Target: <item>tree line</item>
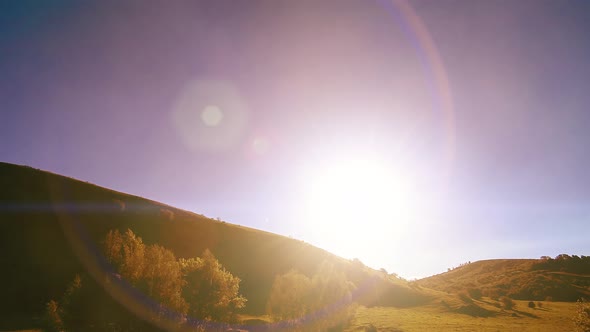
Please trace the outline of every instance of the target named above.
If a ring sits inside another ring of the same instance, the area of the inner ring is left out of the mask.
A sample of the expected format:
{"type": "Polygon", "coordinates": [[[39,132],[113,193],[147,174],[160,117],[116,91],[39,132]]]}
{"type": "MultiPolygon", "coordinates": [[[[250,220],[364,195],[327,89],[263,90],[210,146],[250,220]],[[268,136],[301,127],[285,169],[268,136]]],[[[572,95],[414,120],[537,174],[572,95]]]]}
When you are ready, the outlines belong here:
{"type": "MultiPolygon", "coordinates": [[[[102,243],[102,253],[113,269],[107,278],[127,283],[133,289],[129,292],[137,291],[149,298],[156,307],[150,307],[152,314],[147,321],[173,320],[179,330],[212,330],[206,322],[219,322],[218,328],[227,328],[227,323],[238,323],[238,313],[247,304],[247,299],[240,294],[240,278],[227,271],[210,250],[206,249],[200,257],[186,258],[177,258],[172,251],[158,244],[147,244],[129,229],[122,233],[118,230],[109,230],[102,243]]],[[[345,271],[324,260],[317,268],[314,274],[309,276],[294,270],[275,276],[267,302],[267,313],[274,321],[271,325],[279,329],[313,331],[322,331],[347,324],[354,313],[355,305],[351,296],[356,286],[347,277],[345,271]]],[[[150,330],[149,325],[131,314],[120,314],[125,308],[113,309],[116,314],[111,313],[101,316],[94,312],[101,306],[96,285],[87,287],[89,281],[77,274],[60,299],[54,299],[46,303],[45,330],[59,332],[86,330],[91,325],[101,324],[99,329],[134,331],[150,330]]]]}
{"type": "MultiPolygon", "coordinates": [[[[188,317],[205,321],[234,322],[238,310],[244,307],[248,300],[239,293],[240,279],[228,272],[207,248],[200,257],[177,259],[173,252],[157,244],[145,244],[141,238],[128,229],[124,234],[116,230],[109,231],[103,243],[103,254],[116,272],[112,277],[125,280],[135,289],[146,295],[157,304],[153,319],[164,319],[171,312],[175,313],[175,317],[180,317],[178,324],[188,317]]],[[[80,302],[92,300],[87,298],[80,299],[82,284],[81,278],[77,275],[60,300],[51,300],[46,307],[46,328],[51,331],[73,331],[85,328],[88,323],[75,318],[81,314],[78,309],[88,304],[80,302]]]]}
{"type": "Polygon", "coordinates": [[[590,256],[579,256],[575,255],[559,254],[554,259],[548,256],[542,256],[540,261],[539,261],[533,265],[533,270],[542,270],[559,271],[580,274],[590,274],[590,256]]]}

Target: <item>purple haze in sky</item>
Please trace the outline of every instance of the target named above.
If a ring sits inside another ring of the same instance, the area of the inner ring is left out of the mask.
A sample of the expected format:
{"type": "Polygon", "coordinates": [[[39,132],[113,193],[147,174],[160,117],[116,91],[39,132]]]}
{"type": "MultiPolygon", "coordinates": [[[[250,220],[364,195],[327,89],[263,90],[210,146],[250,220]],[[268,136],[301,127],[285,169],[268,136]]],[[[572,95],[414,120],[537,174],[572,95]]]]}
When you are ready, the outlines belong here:
{"type": "Polygon", "coordinates": [[[437,105],[436,86],[420,38],[395,5],[385,1],[55,1],[0,1],[0,160],[48,170],[235,223],[288,235],[331,249],[312,228],[300,227],[306,192],[302,188],[306,171],[330,158],[362,158],[367,152],[397,162],[419,181],[425,210],[431,203],[441,205],[434,218],[396,231],[390,242],[363,240],[379,254],[358,257],[367,264],[409,277],[432,275],[464,261],[495,258],[554,256],[561,253],[590,254],[590,212],[590,1],[521,1],[423,0],[409,2],[435,42],[446,73],[453,101],[453,155],[449,173],[444,170],[449,146],[447,116],[437,105]]]}

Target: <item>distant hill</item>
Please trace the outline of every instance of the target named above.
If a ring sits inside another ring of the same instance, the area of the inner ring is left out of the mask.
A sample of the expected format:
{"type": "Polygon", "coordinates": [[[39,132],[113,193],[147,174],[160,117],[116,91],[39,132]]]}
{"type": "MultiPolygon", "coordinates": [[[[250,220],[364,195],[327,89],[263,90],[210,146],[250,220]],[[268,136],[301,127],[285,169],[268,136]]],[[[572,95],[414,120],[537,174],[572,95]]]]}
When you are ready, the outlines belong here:
{"type": "Polygon", "coordinates": [[[22,328],[22,322],[37,321],[49,299],[58,299],[75,274],[80,274],[94,286],[96,310],[123,310],[108,294],[101,293],[101,288],[92,279],[101,278],[104,269],[100,246],[107,232],[112,229],[124,231],[129,228],[147,243],[157,243],[173,251],[176,257],[198,257],[207,247],[231,273],[242,279],[240,291],[248,300],[245,313],[256,315],[263,314],[271,287],[276,275],[295,269],[310,276],[322,262],[328,261],[346,274],[347,278],[357,286],[354,300],[364,305],[413,306],[429,300],[428,294],[404,281],[368,268],[358,261],[350,261],[298,240],[209,218],[136,196],[114,191],[74,179],[24,166],[0,163],[0,263],[3,269],[0,278],[0,330],[22,328]]]}
{"type": "Polygon", "coordinates": [[[590,266],[590,261],[581,258],[561,261],[566,255],[560,255],[557,260],[545,258],[541,259],[498,259],[473,262],[447,272],[416,281],[417,285],[437,290],[452,293],[470,292],[496,298],[505,295],[515,299],[528,300],[543,300],[550,298],[556,301],[575,301],[581,297],[590,298],[590,273],[586,272],[590,266]]]}

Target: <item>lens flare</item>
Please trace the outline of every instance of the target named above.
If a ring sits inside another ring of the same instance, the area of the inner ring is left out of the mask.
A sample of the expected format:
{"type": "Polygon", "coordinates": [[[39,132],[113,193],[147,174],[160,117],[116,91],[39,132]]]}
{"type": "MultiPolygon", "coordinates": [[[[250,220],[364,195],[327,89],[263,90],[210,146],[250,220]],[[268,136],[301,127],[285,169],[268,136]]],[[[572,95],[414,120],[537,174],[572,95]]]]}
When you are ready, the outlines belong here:
{"type": "Polygon", "coordinates": [[[210,127],[214,127],[219,126],[223,119],[223,113],[219,107],[214,105],[207,105],[203,110],[201,113],[201,119],[206,126],[210,127]]]}
{"type": "Polygon", "coordinates": [[[187,84],[174,103],[171,121],[182,143],[191,150],[223,151],[239,145],[246,131],[248,122],[248,109],[237,88],[229,82],[212,80],[198,80],[187,84]]]}

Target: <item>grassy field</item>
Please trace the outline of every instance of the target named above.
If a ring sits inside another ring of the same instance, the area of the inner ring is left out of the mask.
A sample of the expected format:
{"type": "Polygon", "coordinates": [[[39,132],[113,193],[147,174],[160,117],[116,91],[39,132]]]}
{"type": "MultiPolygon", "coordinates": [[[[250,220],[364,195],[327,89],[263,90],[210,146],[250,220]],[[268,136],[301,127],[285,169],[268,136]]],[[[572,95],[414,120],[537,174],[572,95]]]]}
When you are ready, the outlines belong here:
{"type": "Polygon", "coordinates": [[[487,298],[482,301],[477,301],[477,305],[491,311],[493,316],[489,317],[474,317],[466,314],[462,314],[438,305],[432,305],[410,308],[377,307],[371,308],[363,307],[359,308],[353,321],[347,332],[360,331],[384,331],[395,332],[402,331],[406,332],[419,331],[514,331],[524,332],[529,331],[573,331],[574,327],[572,319],[575,311],[575,303],[560,302],[543,302],[543,308],[532,309],[527,307],[528,301],[515,301],[517,304],[514,310],[503,310],[494,306],[495,302],[487,298]]]}

